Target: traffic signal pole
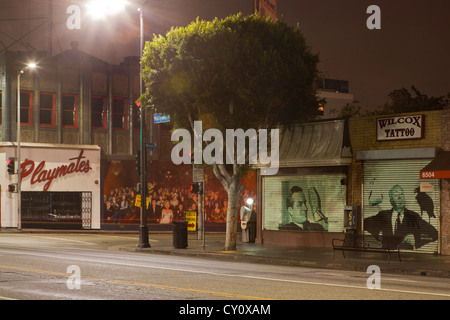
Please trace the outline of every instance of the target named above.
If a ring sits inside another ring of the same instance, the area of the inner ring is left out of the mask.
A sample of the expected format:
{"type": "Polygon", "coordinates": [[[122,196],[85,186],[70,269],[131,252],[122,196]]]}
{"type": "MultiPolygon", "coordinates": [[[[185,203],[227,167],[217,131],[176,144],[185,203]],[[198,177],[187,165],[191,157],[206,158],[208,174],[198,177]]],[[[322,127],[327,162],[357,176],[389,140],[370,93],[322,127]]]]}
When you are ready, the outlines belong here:
{"type": "MultiPolygon", "coordinates": [[[[147,213],[146,202],[147,191],[146,174],[146,156],[145,137],[146,131],[145,125],[146,115],[145,108],[146,106],[141,103],[140,114],[140,172],[141,194],[140,220],[139,233],[139,239],[138,248],[146,248],[150,247],[148,235],[147,213]]],[[[140,0],[141,5],[139,9],[140,19],[140,61],[142,61],[144,46],[144,22],[143,7],[144,1],[140,0]]],[[[140,94],[142,97],[143,91],[142,63],[140,63],[140,94]]]]}

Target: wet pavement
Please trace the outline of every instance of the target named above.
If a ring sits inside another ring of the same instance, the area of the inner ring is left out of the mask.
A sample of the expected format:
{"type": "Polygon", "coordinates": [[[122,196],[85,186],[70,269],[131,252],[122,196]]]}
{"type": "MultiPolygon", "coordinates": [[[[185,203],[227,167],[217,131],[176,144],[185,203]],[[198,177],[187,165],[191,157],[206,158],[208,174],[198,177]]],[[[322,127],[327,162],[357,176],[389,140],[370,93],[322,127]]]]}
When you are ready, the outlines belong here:
{"type": "MultiPolygon", "coordinates": [[[[153,253],[186,256],[194,256],[212,259],[219,259],[260,263],[268,263],[278,265],[284,265],[333,269],[364,271],[371,265],[378,265],[382,272],[391,273],[409,274],[425,276],[450,277],[450,256],[437,255],[426,253],[401,252],[401,262],[396,253],[391,254],[391,258],[388,262],[388,255],[384,253],[370,252],[345,252],[345,258],[341,251],[334,252],[332,248],[293,247],[268,244],[246,243],[238,240],[236,251],[224,251],[225,233],[215,233],[205,234],[204,240],[199,238],[197,234],[189,233],[187,242],[181,242],[183,246],[187,243],[187,248],[175,248],[172,233],[164,234],[155,234],[149,233],[150,248],[124,247],[120,250],[132,250],[153,253]]],[[[176,240],[176,247],[180,244],[176,240]]]]}
{"type": "MultiPolygon", "coordinates": [[[[374,252],[345,252],[345,258],[341,251],[334,252],[332,248],[297,247],[276,245],[272,244],[244,243],[238,238],[236,251],[224,251],[225,233],[221,232],[206,233],[203,240],[196,232],[189,232],[187,241],[176,238],[174,247],[174,234],[170,232],[149,232],[149,248],[139,248],[138,244],[130,246],[129,241],[125,244],[116,246],[115,249],[127,251],[133,251],[152,254],[163,254],[185,256],[200,257],[208,259],[221,259],[229,261],[263,263],[281,265],[360,271],[366,272],[367,268],[372,265],[376,265],[380,267],[381,272],[396,274],[407,274],[450,278],[450,256],[425,253],[401,252],[401,262],[396,253],[392,253],[389,262],[387,254],[374,252]]],[[[24,229],[19,232],[42,233],[93,233],[133,235],[138,236],[138,231],[86,230],[58,230],[24,229]]]]}

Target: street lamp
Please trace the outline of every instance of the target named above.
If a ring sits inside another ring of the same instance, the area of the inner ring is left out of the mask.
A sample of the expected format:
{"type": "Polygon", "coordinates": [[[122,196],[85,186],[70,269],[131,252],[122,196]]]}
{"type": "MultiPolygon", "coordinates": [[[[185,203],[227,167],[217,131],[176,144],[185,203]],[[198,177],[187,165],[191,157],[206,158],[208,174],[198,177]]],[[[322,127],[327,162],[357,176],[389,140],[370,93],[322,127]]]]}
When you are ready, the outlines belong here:
{"type": "Polygon", "coordinates": [[[20,147],[21,139],[21,115],[20,104],[21,106],[20,99],[20,87],[21,87],[20,83],[21,75],[25,73],[27,70],[36,68],[37,64],[33,62],[27,64],[24,68],[19,71],[17,75],[17,159],[18,163],[17,168],[18,179],[17,184],[17,199],[18,221],[18,228],[21,229],[21,165],[20,167],[21,161],[21,151],[20,147]]]}
{"type": "MultiPolygon", "coordinates": [[[[145,135],[146,130],[145,125],[145,106],[141,104],[140,117],[140,167],[141,199],[140,215],[139,238],[138,248],[146,248],[150,247],[148,236],[147,214],[146,205],[147,201],[146,200],[147,187],[146,180],[146,158],[145,135]]],[[[140,78],[140,97],[143,93],[142,62],[144,46],[144,16],[143,7],[147,0],[138,0],[139,6],[138,10],[140,14],[140,68],[139,72],[140,78]]]]}
{"type": "MultiPolygon", "coordinates": [[[[146,160],[145,137],[145,106],[141,104],[140,113],[140,179],[141,189],[140,193],[141,197],[140,218],[139,235],[139,240],[138,247],[142,248],[146,248],[150,247],[148,236],[147,214],[146,205],[146,193],[147,189],[146,180],[146,160]]],[[[96,19],[100,19],[104,18],[108,15],[115,14],[123,10],[128,2],[125,0],[91,0],[87,5],[89,15],[96,19]]],[[[144,15],[143,8],[147,0],[135,0],[138,4],[138,9],[140,20],[140,60],[142,62],[144,46],[144,15]]],[[[140,62],[140,68],[139,72],[140,80],[140,96],[142,96],[143,92],[142,64],[140,62]]]]}
{"type": "Polygon", "coordinates": [[[127,4],[127,0],[90,0],[86,5],[88,14],[94,19],[105,19],[107,15],[112,15],[116,14],[120,12],[124,9],[127,4]]]}

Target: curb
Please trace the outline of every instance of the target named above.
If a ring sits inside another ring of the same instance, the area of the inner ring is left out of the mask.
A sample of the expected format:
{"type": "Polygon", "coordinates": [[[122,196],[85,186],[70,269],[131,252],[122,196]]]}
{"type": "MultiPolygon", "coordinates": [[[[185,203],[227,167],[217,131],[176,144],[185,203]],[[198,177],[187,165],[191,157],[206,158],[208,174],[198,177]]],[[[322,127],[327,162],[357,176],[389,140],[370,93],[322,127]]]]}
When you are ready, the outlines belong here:
{"type": "MultiPolygon", "coordinates": [[[[153,254],[159,254],[175,256],[198,257],[218,260],[257,263],[263,263],[272,265],[295,266],[309,268],[328,269],[366,272],[369,265],[375,264],[367,260],[367,263],[361,262],[325,262],[309,260],[302,260],[289,258],[275,257],[256,255],[249,255],[231,252],[213,251],[189,251],[185,249],[168,249],[148,248],[126,247],[120,247],[119,250],[127,251],[142,252],[153,254]]],[[[382,272],[390,274],[396,274],[450,278],[450,271],[442,270],[434,270],[426,268],[383,264],[380,268],[382,272]]]]}

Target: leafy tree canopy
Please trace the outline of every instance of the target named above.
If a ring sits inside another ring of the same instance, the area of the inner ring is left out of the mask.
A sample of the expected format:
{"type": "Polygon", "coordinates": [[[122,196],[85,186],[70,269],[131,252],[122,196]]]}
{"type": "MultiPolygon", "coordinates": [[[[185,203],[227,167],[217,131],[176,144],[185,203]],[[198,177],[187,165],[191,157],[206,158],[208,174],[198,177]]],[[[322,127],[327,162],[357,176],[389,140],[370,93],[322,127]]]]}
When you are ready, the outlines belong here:
{"type": "Polygon", "coordinates": [[[389,95],[389,101],[379,106],[374,111],[363,111],[360,105],[358,105],[358,101],[353,101],[352,103],[348,103],[339,110],[333,109],[330,112],[338,117],[346,118],[362,116],[381,115],[424,111],[441,110],[449,106],[450,92],[447,96],[431,97],[421,93],[415,86],[410,86],[415,96],[412,95],[407,89],[403,88],[392,91],[389,95]]]}
{"type": "Polygon", "coordinates": [[[318,56],[311,52],[299,27],[291,27],[279,20],[274,21],[254,15],[246,16],[239,14],[220,20],[204,21],[198,19],[185,27],[173,28],[164,36],[155,37],[153,41],[146,44],[143,60],[143,75],[147,90],[141,100],[147,102],[159,112],[168,113],[179,128],[192,129],[193,120],[208,119],[206,126],[213,127],[220,130],[232,128],[272,128],[280,124],[289,124],[310,119],[316,114],[317,101],[313,85],[317,72],[318,56]]]}
{"type": "Polygon", "coordinates": [[[449,96],[429,97],[417,90],[415,86],[410,86],[415,96],[412,95],[407,89],[403,88],[392,91],[389,95],[389,101],[383,105],[379,106],[375,112],[375,114],[384,114],[401,113],[421,111],[441,110],[446,106],[448,106],[448,100],[449,96]]]}

